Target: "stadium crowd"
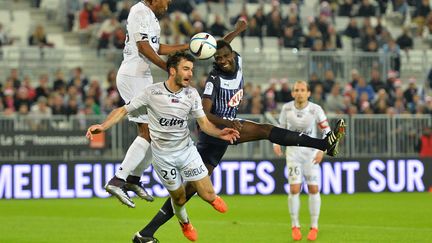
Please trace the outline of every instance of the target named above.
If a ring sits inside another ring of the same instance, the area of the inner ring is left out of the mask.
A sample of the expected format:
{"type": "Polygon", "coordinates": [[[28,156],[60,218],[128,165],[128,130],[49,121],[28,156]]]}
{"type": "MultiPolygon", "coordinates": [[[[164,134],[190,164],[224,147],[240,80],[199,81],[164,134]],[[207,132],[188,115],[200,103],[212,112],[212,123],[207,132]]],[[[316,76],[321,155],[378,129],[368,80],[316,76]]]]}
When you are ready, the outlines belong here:
{"type": "MultiPolygon", "coordinates": [[[[271,5],[270,11],[265,12],[263,7],[259,7],[251,14],[245,6],[233,19],[226,19],[226,13],[215,13],[204,17],[195,7],[199,4],[205,4],[212,1],[194,0],[176,0],[170,5],[169,13],[160,20],[163,35],[166,42],[181,43],[188,40],[194,33],[206,31],[216,36],[223,36],[233,23],[239,18],[247,18],[250,26],[244,35],[263,39],[263,37],[276,37],[279,41],[280,47],[303,49],[314,51],[330,51],[342,48],[344,44],[341,40],[344,36],[350,39],[354,49],[371,52],[393,53],[392,70],[384,76],[377,67],[351,70],[351,80],[336,80],[335,70],[327,69],[319,73],[310,73],[311,100],[325,108],[327,113],[368,114],[415,114],[420,113],[432,114],[432,96],[427,92],[432,82],[432,71],[426,82],[412,78],[405,80],[400,79],[401,64],[400,59],[401,52],[414,48],[413,38],[429,38],[432,32],[432,14],[429,0],[410,0],[376,1],[367,0],[321,1],[318,7],[317,16],[308,18],[306,22],[299,17],[303,2],[294,0],[266,1],[249,0],[250,4],[266,2],[271,5]],[[387,14],[396,21],[403,23],[407,16],[411,16],[410,26],[401,27],[401,36],[393,36],[381,20],[387,14]],[[335,21],[338,17],[348,17],[347,25],[343,30],[337,30],[335,21]]],[[[37,81],[21,75],[19,68],[12,69],[7,77],[0,77],[0,110],[4,115],[29,114],[33,113],[51,115],[95,114],[108,113],[114,108],[123,104],[115,85],[116,70],[108,71],[106,80],[89,79],[81,68],[78,67],[71,71],[70,78],[60,71],[41,75],[37,81]]],[[[93,42],[97,50],[112,48],[122,49],[126,38],[125,23],[132,1],[102,0],[85,1],[77,0],[67,0],[66,30],[79,32],[83,43],[93,42]]],[[[245,97],[240,107],[241,113],[260,114],[267,111],[278,112],[280,105],[292,99],[290,93],[290,84],[296,80],[278,79],[265,80],[262,85],[247,84],[245,88],[245,97]]],[[[37,25],[28,38],[28,45],[51,47],[54,46],[47,40],[43,25],[37,25]]],[[[8,36],[7,29],[0,24],[0,46],[13,44],[13,38],[8,36]]],[[[207,75],[198,74],[195,79],[197,88],[202,90],[207,75]]],[[[41,1],[34,1],[36,7],[41,1]]],[[[230,1],[225,2],[229,7],[230,1]]]]}

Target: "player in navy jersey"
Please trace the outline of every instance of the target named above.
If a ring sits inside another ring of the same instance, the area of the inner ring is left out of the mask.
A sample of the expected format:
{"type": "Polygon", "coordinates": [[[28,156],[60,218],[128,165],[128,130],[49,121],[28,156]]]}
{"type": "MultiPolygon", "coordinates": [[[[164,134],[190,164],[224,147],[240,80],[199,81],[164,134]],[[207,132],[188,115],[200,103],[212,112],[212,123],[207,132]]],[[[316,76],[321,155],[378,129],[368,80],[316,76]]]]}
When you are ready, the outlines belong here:
{"type": "MultiPolygon", "coordinates": [[[[265,139],[277,144],[285,146],[297,146],[310,147],[325,151],[329,155],[334,157],[337,153],[338,146],[340,139],[345,135],[345,125],[343,120],[339,120],[334,130],[328,133],[324,139],[313,138],[303,134],[274,126],[270,124],[262,124],[236,118],[239,105],[243,96],[243,90],[244,82],[242,70],[242,57],[232,49],[229,43],[234,37],[246,29],[246,22],[241,20],[236,24],[236,29],[221,40],[217,41],[217,50],[214,56],[215,61],[213,70],[209,74],[202,97],[202,102],[203,108],[209,120],[219,128],[227,127],[237,129],[240,133],[240,137],[236,143],[240,143],[265,139]]],[[[219,163],[228,148],[229,143],[219,139],[215,139],[206,135],[200,131],[197,144],[197,148],[207,168],[209,175],[211,175],[214,169],[219,163]]],[[[157,229],[175,215],[169,198],[148,225],[134,235],[133,242],[158,242],[153,236],[157,229]]],[[[190,183],[185,184],[187,199],[188,200],[196,193],[196,189],[192,187],[190,183]]]]}

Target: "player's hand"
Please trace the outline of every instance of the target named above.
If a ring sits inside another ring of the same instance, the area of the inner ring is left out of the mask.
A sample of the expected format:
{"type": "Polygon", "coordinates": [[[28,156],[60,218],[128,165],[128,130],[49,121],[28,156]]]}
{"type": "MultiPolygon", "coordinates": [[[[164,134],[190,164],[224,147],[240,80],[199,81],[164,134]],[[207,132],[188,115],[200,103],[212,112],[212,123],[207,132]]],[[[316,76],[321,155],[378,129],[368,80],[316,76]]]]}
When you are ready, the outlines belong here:
{"type": "Polygon", "coordinates": [[[98,134],[104,131],[104,130],[102,126],[103,125],[97,124],[95,125],[93,125],[88,128],[86,135],[87,138],[91,140],[93,139],[93,134],[98,134]]]}
{"type": "Polygon", "coordinates": [[[230,128],[223,128],[225,129],[221,130],[220,137],[222,139],[228,141],[232,144],[234,144],[235,140],[236,142],[239,137],[240,139],[240,133],[236,129],[230,128]]]}
{"type": "Polygon", "coordinates": [[[237,22],[235,26],[235,29],[241,32],[246,30],[248,26],[248,23],[246,18],[242,17],[240,17],[237,22]]]}
{"type": "Polygon", "coordinates": [[[318,151],[315,157],[312,162],[315,164],[317,164],[321,163],[324,155],[324,152],[322,151],[318,151]]]}
{"type": "Polygon", "coordinates": [[[280,157],[283,155],[281,146],[277,144],[274,144],[273,146],[273,150],[276,155],[280,157]]]}
{"type": "Polygon", "coordinates": [[[231,121],[231,126],[229,127],[235,129],[240,132],[243,126],[243,124],[239,121],[241,120],[235,119],[231,121]]]}

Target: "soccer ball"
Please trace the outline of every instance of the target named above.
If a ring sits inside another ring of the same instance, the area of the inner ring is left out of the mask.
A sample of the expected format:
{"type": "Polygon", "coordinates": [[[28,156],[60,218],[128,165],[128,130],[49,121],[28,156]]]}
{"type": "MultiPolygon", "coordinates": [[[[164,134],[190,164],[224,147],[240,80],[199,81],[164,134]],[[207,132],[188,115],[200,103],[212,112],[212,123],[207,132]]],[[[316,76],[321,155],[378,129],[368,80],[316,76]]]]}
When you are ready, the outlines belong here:
{"type": "Polygon", "coordinates": [[[189,45],[190,52],[199,59],[206,59],[210,58],[215,54],[216,50],[216,40],[213,36],[209,34],[204,32],[202,32],[195,34],[191,39],[189,45]]]}

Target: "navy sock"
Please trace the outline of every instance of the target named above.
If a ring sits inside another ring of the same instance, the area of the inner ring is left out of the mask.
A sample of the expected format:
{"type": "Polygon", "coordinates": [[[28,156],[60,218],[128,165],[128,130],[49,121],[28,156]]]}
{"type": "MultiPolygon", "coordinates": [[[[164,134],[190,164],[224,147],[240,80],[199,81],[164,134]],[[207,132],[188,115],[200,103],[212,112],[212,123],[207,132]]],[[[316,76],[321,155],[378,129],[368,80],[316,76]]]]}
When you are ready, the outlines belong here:
{"type": "Polygon", "coordinates": [[[313,138],[304,134],[297,132],[295,132],[277,127],[274,127],[270,133],[269,140],[274,143],[285,146],[301,146],[314,148],[325,151],[327,148],[327,142],[323,139],[313,138]]]}

